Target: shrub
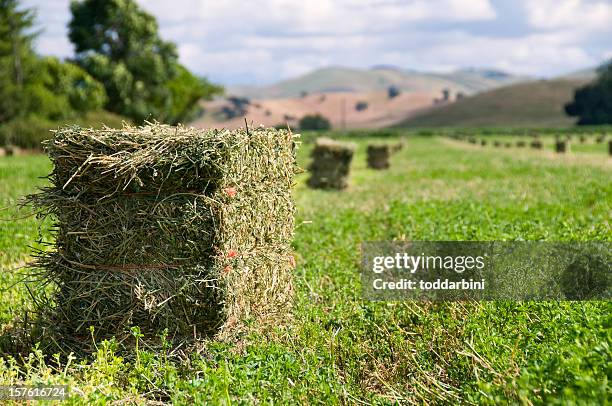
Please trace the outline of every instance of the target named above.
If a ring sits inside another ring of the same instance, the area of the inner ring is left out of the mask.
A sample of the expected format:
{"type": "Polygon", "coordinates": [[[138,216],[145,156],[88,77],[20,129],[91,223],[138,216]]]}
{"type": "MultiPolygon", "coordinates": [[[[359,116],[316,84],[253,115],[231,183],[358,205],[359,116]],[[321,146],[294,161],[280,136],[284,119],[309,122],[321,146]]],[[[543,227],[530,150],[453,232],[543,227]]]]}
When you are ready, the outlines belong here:
{"type": "Polygon", "coordinates": [[[323,116],[319,114],[315,114],[311,115],[307,115],[302,118],[299,122],[299,128],[302,130],[314,130],[318,131],[327,130],[331,129],[331,124],[329,120],[323,116]]]}

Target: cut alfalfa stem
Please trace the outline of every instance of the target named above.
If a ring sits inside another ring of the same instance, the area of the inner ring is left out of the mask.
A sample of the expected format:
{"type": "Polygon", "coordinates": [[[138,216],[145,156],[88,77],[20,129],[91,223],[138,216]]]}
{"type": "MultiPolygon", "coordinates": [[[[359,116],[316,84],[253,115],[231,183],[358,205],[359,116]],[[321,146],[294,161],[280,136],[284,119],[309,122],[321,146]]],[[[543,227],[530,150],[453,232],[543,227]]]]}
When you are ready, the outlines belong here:
{"type": "Polygon", "coordinates": [[[315,145],[311,155],[312,161],[309,167],[310,176],[307,182],[309,187],[317,189],[334,189],[341,190],[346,188],[349,184],[350,169],[356,145],[352,143],[339,142],[325,137],[320,137],[315,141],[315,145]]]}
{"type": "Polygon", "coordinates": [[[130,336],[129,327],[137,325],[152,342],[164,330],[177,341],[207,338],[228,340],[252,330],[271,330],[289,319],[293,296],[291,243],[294,225],[294,205],[291,196],[294,174],[297,170],[293,148],[296,136],[285,130],[254,128],[235,130],[207,130],[152,124],[146,126],[96,130],[69,127],[58,130],[44,145],[53,165],[49,186],[27,199],[44,216],[51,216],[54,222],[54,243],[51,250],[38,253],[35,265],[41,283],[55,287],[39,308],[44,329],[54,331],[68,349],[90,351],[92,342],[88,327],[93,326],[96,340],[117,337],[119,343],[130,336]]]}
{"type": "Polygon", "coordinates": [[[555,141],[555,151],[558,153],[569,153],[570,151],[570,141],[568,140],[560,140],[562,139],[555,141]]]}
{"type": "Polygon", "coordinates": [[[387,144],[370,144],[367,148],[367,163],[369,168],[378,170],[387,169],[390,167],[391,146],[387,144]]]}

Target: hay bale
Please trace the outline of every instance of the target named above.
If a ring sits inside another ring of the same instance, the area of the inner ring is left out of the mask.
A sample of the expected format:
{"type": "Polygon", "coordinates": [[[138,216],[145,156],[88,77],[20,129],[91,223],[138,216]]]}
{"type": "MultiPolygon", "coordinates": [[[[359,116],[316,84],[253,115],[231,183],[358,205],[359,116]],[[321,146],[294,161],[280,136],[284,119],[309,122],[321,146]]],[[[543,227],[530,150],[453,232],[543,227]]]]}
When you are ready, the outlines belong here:
{"type": "Polygon", "coordinates": [[[530,145],[532,149],[543,149],[543,142],[538,139],[531,141],[530,145]]]}
{"type": "Polygon", "coordinates": [[[579,142],[583,144],[586,143],[587,139],[587,137],[583,134],[582,133],[579,137],[579,142]]]}
{"type": "Polygon", "coordinates": [[[356,146],[355,144],[339,142],[328,138],[321,137],[316,140],[314,148],[312,152],[312,162],[308,169],[311,175],[307,182],[308,186],[312,188],[329,189],[345,189],[348,185],[350,171],[350,167],[356,146]]]}
{"type": "Polygon", "coordinates": [[[483,139],[480,141],[480,145],[482,146],[486,146],[487,144],[487,140],[483,139]]]}
{"type": "Polygon", "coordinates": [[[178,340],[208,337],[229,339],[251,328],[263,329],[277,325],[287,318],[293,296],[291,246],[294,210],[291,189],[296,169],[292,135],[289,131],[258,128],[247,130],[205,130],[154,124],[136,128],[94,130],[71,127],[60,129],[44,146],[54,166],[50,178],[52,186],[27,199],[44,215],[52,215],[55,221],[55,244],[53,250],[38,253],[36,267],[43,270],[42,281],[55,282],[57,287],[45,305],[51,307],[44,315],[66,345],[83,348],[92,343],[88,327],[93,324],[97,340],[115,335],[119,340],[129,337],[128,328],[137,324],[146,337],[155,337],[165,328],[178,340]]]}
{"type": "Polygon", "coordinates": [[[477,139],[473,137],[470,137],[468,140],[469,143],[472,144],[477,144],[477,139]]]}
{"type": "Polygon", "coordinates": [[[516,142],[516,147],[521,148],[527,147],[526,146],[526,142],[524,140],[520,140],[516,142]]]}
{"type": "Polygon", "coordinates": [[[559,140],[555,142],[555,151],[558,153],[569,153],[570,151],[570,143],[569,139],[565,140],[559,140]]]}
{"type": "Polygon", "coordinates": [[[405,141],[403,138],[399,138],[401,139],[396,143],[391,146],[391,151],[392,153],[396,153],[402,150],[405,146],[405,141]]]}
{"type": "Polygon", "coordinates": [[[372,144],[367,146],[367,163],[369,168],[374,169],[382,170],[383,169],[388,169],[390,165],[389,159],[391,155],[391,147],[387,144],[372,144]]]}
{"type": "Polygon", "coordinates": [[[19,147],[12,145],[6,145],[4,149],[5,151],[5,155],[8,156],[16,156],[21,155],[21,150],[19,147]]]}
{"type": "Polygon", "coordinates": [[[510,142],[505,142],[505,146],[506,148],[510,148],[512,147],[512,143],[510,142]]]}
{"type": "Polygon", "coordinates": [[[612,140],[609,140],[608,143],[608,151],[610,156],[612,156],[612,140]]]}
{"type": "Polygon", "coordinates": [[[499,141],[497,140],[493,142],[494,147],[501,147],[502,143],[499,141]]]}
{"type": "Polygon", "coordinates": [[[596,143],[600,144],[604,142],[606,138],[606,135],[604,134],[599,135],[596,139],[596,143]]]}

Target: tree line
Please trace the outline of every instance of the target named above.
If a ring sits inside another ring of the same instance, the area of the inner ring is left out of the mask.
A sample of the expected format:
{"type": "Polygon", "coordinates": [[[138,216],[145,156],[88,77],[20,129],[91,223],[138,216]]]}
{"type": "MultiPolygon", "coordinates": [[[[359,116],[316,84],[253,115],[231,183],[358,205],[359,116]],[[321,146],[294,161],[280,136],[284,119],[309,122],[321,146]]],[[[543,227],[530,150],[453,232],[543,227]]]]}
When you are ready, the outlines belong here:
{"type": "Polygon", "coordinates": [[[75,49],[75,56],[66,60],[36,54],[32,45],[39,33],[35,28],[36,10],[22,7],[19,0],[0,0],[0,126],[19,121],[40,119],[51,122],[74,118],[89,112],[103,109],[125,117],[136,123],[151,119],[172,124],[191,120],[200,113],[199,101],[222,92],[222,88],[194,75],[179,62],[176,45],[160,37],[156,19],[144,10],[133,0],[73,0],[70,6],[69,38],[75,49]]]}

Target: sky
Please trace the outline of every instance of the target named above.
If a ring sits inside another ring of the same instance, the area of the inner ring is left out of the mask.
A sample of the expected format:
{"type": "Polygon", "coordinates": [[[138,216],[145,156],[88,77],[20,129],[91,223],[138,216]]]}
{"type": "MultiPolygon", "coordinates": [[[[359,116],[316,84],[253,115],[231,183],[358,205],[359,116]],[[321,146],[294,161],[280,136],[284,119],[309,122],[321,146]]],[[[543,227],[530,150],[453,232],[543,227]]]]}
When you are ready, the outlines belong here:
{"type": "MultiPolygon", "coordinates": [[[[550,77],[595,66],[612,57],[612,0],[139,0],[140,7],[157,17],[162,38],[177,43],[181,62],[194,72],[224,85],[262,85],[297,76],[321,67],[336,66],[367,68],[377,65],[392,65],[405,69],[444,72],[470,67],[498,69],[513,73],[542,77],[550,77]]],[[[36,43],[37,52],[62,57],[73,57],[74,50],[67,37],[67,24],[70,19],[69,0],[24,0],[22,5],[38,9],[38,25],[43,31],[36,43]]]]}

